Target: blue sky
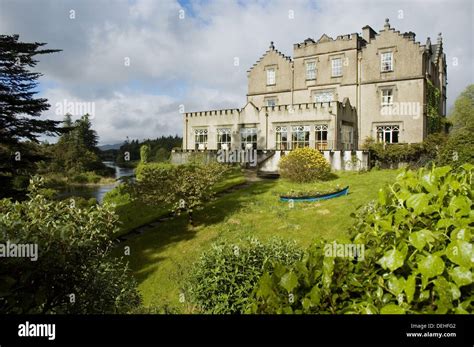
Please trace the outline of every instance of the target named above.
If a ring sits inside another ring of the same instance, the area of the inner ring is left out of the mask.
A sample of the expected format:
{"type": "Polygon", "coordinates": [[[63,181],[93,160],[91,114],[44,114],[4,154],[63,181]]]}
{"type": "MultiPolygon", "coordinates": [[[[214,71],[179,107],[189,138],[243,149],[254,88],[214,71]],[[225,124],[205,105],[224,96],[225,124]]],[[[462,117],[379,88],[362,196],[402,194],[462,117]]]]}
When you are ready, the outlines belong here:
{"type": "Polygon", "coordinates": [[[39,87],[40,95],[49,99],[52,108],[43,115],[48,118],[61,119],[63,115],[55,113],[55,104],[67,101],[94,103],[96,112],[93,123],[102,144],[122,142],[126,137],[143,139],[182,133],[182,117],[178,110],[183,104],[186,111],[243,107],[246,101],[247,83],[246,72],[268,48],[270,41],[274,41],[277,48],[285,54],[292,55],[292,45],[309,37],[317,39],[324,33],[331,36],[359,32],[367,23],[377,31],[383,28],[384,18],[389,17],[392,27],[402,32],[415,31],[417,40],[424,44],[428,35],[435,43],[438,32],[442,32],[448,61],[448,106],[452,105],[455,98],[474,79],[473,52],[473,2],[469,0],[374,1],[370,0],[321,1],[289,0],[256,1],[122,0],[41,0],[0,0],[0,33],[19,33],[21,40],[47,42],[49,48],[61,48],[63,52],[42,57],[37,69],[44,74],[39,87]],[[234,66],[235,57],[239,58],[240,66],[234,66]],[[294,12],[294,19],[289,19],[289,10],[294,12]]]}

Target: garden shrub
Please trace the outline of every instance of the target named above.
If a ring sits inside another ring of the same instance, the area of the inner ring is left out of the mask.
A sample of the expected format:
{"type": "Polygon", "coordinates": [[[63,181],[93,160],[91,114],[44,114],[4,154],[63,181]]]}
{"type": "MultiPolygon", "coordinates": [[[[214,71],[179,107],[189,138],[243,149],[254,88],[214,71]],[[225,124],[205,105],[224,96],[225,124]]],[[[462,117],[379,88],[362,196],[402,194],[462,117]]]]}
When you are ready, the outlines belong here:
{"type": "Polygon", "coordinates": [[[41,179],[35,178],[32,182],[29,199],[21,202],[16,202],[6,199],[0,200],[0,245],[14,244],[18,245],[29,244],[37,245],[37,259],[32,261],[29,257],[3,257],[0,262],[0,313],[27,314],[49,313],[56,314],[70,313],[77,314],[102,313],[126,313],[139,305],[140,301],[136,283],[121,259],[111,257],[112,242],[109,236],[116,231],[117,216],[106,206],[95,205],[89,208],[78,208],[74,200],[64,201],[49,200],[39,193],[42,183],[41,179]]]}
{"type": "Polygon", "coordinates": [[[458,167],[466,163],[474,164],[474,133],[470,131],[463,129],[464,130],[459,130],[452,134],[450,134],[449,138],[446,144],[440,152],[437,161],[439,165],[450,165],[454,167],[458,167]]]}
{"type": "Polygon", "coordinates": [[[474,225],[473,204],[474,197],[473,186],[474,165],[466,164],[458,170],[447,167],[421,169],[417,172],[407,170],[399,175],[393,185],[379,191],[378,199],[357,212],[355,224],[351,230],[350,244],[364,244],[365,250],[363,260],[326,256],[323,242],[313,245],[302,260],[292,266],[276,265],[272,274],[266,273],[262,276],[246,311],[256,313],[467,313],[473,313],[474,289],[472,274],[474,259],[472,246],[474,225]]]}
{"type": "Polygon", "coordinates": [[[225,243],[212,245],[211,249],[203,253],[199,261],[195,264],[188,281],[188,291],[192,301],[204,312],[217,314],[230,313],[241,313],[248,301],[250,294],[257,283],[260,276],[266,271],[271,271],[273,262],[276,261],[289,265],[300,259],[303,252],[292,242],[283,241],[279,239],[273,239],[266,243],[262,243],[255,239],[250,239],[241,244],[233,244],[225,243]]]}
{"type": "Polygon", "coordinates": [[[291,181],[300,183],[309,182],[326,179],[330,173],[331,168],[329,163],[319,151],[315,149],[307,147],[302,148],[297,148],[281,158],[279,164],[281,177],[288,179],[291,181]]]}
{"type": "Polygon", "coordinates": [[[369,150],[371,153],[371,161],[377,163],[378,166],[387,167],[398,167],[398,163],[406,163],[409,167],[414,168],[429,166],[429,164],[436,163],[437,156],[442,151],[448,137],[442,133],[435,133],[430,135],[421,143],[410,144],[402,143],[397,144],[375,143],[371,138],[367,138],[362,147],[369,150]]]}

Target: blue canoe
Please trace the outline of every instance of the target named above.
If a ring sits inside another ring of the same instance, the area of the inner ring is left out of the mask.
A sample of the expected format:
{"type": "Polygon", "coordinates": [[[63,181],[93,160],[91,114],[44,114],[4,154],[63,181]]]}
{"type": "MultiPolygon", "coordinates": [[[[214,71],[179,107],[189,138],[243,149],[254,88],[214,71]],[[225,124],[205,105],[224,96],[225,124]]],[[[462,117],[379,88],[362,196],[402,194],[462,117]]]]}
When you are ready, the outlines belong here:
{"type": "Polygon", "coordinates": [[[349,190],[349,185],[341,190],[331,193],[324,194],[315,196],[291,197],[287,196],[280,196],[280,201],[288,202],[288,201],[292,200],[296,202],[299,201],[313,202],[316,201],[325,200],[338,197],[341,196],[347,195],[349,190]]]}

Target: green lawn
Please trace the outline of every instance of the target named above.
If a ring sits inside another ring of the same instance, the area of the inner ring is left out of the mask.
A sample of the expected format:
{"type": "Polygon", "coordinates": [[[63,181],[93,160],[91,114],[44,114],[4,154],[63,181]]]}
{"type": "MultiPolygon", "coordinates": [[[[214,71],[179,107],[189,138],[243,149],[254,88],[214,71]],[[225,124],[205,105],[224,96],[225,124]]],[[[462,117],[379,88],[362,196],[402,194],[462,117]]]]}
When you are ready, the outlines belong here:
{"type": "MultiPolygon", "coordinates": [[[[118,188],[115,188],[116,194],[113,192],[109,193],[115,197],[108,200],[116,205],[115,210],[119,217],[120,225],[120,231],[113,236],[116,237],[126,234],[132,230],[141,226],[152,222],[168,214],[170,211],[171,206],[164,205],[160,206],[147,205],[139,201],[131,201],[119,193],[118,192],[118,188]]],[[[240,169],[234,169],[227,174],[224,180],[215,186],[215,191],[218,192],[225,190],[233,186],[241,184],[245,182],[245,179],[240,169]]]]}
{"type": "Polygon", "coordinates": [[[296,184],[281,180],[268,180],[257,182],[249,187],[224,195],[207,204],[204,209],[195,214],[196,226],[193,230],[187,224],[186,215],[168,221],[120,245],[115,253],[122,254],[124,246],[129,246],[131,255],[127,257],[139,283],[139,288],[143,296],[145,306],[160,306],[169,305],[183,312],[189,312],[189,308],[178,301],[183,281],[193,262],[214,242],[219,241],[236,242],[252,235],[263,241],[275,236],[296,241],[303,246],[309,245],[313,240],[323,238],[329,240],[345,236],[353,221],[350,215],[359,206],[375,198],[379,188],[393,182],[398,172],[391,170],[384,170],[365,173],[342,172],[337,174],[339,177],[329,182],[313,184],[296,184]],[[287,202],[279,202],[279,194],[293,190],[327,190],[327,186],[350,186],[349,195],[329,200],[312,203],[295,203],[292,209],[287,202]]]}

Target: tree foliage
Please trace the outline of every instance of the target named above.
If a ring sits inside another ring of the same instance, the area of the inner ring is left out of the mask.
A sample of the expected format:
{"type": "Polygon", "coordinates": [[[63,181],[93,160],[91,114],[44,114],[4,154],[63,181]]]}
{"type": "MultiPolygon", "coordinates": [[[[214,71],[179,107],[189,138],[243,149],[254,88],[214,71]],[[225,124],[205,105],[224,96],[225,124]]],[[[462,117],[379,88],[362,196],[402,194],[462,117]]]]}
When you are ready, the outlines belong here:
{"type": "Polygon", "coordinates": [[[126,264],[121,260],[110,256],[112,245],[111,237],[117,230],[117,216],[106,206],[95,205],[88,208],[78,208],[73,200],[67,201],[48,200],[41,192],[41,180],[34,178],[28,200],[21,202],[13,202],[6,199],[0,200],[0,243],[6,246],[7,242],[18,244],[33,244],[38,246],[38,256],[36,261],[32,261],[28,258],[14,257],[3,258],[0,262],[0,312],[22,314],[48,313],[125,313],[139,304],[140,299],[137,292],[135,281],[131,278],[126,264]]]}
{"type": "Polygon", "coordinates": [[[455,102],[454,108],[450,115],[453,125],[453,130],[456,134],[457,131],[467,131],[474,135],[474,84],[468,86],[460,95],[455,102]]]}
{"type": "Polygon", "coordinates": [[[36,98],[37,79],[43,74],[31,71],[37,64],[36,56],[56,52],[60,50],[42,49],[45,44],[36,42],[32,43],[21,42],[18,35],[0,35],[0,196],[9,196],[14,195],[12,188],[13,177],[18,176],[28,177],[33,173],[35,168],[34,164],[43,158],[32,142],[37,144],[39,136],[60,134],[59,122],[51,120],[39,119],[43,111],[47,110],[50,106],[45,98],[36,98]]]}
{"type": "Polygon", "coordinates": [[[220,181],[229,168],[219,163],[200,164],[178,165],[155,163],[141,164],[137,167],[136,174],[136,183],[131,185],[132,191],[132,195],[146,204],[159,205],[164,203],[172,205],[174,211],[179,211],[183,210],[187,212],[189,217],[189,221],[193,224],[192,215],[193,211],[201,206],[205,201],[210,199],[215,193],[213,188],[216,183],[220,181]]]}

